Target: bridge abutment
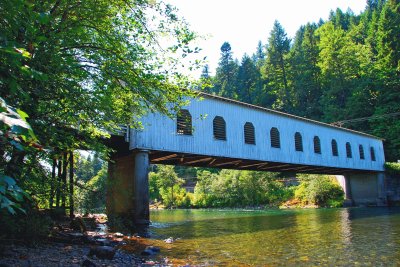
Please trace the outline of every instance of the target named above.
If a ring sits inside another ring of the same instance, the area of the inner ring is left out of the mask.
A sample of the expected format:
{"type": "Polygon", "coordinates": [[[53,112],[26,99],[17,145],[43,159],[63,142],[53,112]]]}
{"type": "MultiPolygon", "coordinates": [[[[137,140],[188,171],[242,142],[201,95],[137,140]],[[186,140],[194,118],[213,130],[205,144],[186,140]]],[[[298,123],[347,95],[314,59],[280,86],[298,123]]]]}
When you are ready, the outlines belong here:
{"type": "Polygon", "coordinates": [[[385,177],[383,171],[378,173],[362,174],[353,174],[344,176],[340,176],[337,178],[344,191],[345,195],[345,200],[344,205],[347,206],[365,206],[376,206],[386,206],[387,204],[385,186],[385,177]]]}
{"type": "Polygon", "coordinates": [[[109,220],[111,226],[116,229],[123,229],[130,230],[143,229],[149,225],[149,187],[148,180],[149,160],[148,151],[144,150],[137,150],[121,155],[116,154],[112,156],[109,163],[108,174],[109,178],[107,190],[107,196],[106,207],[109,220]]]}

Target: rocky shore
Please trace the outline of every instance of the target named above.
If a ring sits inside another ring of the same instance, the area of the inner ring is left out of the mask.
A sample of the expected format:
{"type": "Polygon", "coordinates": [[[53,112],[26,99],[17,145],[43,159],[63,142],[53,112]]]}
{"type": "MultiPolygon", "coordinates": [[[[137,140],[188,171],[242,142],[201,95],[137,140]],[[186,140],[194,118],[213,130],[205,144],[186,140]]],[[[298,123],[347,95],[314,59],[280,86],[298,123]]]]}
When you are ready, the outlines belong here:
{"type": "Polygon", "coordinates": [[[121,233],[107,231],[105,216],[101,215],[94,215],[87,217],[77,217],[71,221],[66,220],[62,222],[57,222],[52,229],[48,238],[41,240],[0,240],[0,267],[12,267],[16,266],[25,267],[60,266],[83,266],[87,267],[106,266],[173,266],[168,260],[169,259],[158,257],[161,248],[152,246],[147,238],[143,238],[136,235],[125,235],[121,233]]]}

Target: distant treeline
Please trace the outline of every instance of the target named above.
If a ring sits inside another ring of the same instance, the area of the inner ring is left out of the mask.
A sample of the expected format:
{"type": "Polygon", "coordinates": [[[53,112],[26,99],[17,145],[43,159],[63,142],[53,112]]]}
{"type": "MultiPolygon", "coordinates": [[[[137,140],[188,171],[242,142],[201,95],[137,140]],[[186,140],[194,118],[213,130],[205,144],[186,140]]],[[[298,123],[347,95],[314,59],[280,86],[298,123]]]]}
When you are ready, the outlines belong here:
{"type": "Polygon", "coordinates": [[[400,159],[400,122],[398,117],[400,110],[400,0],[368,0],[365,10],[359,16],[349,11],[344,13],[339,9],[332,11],[328,20],[308,24],[299,28],[294,39],[290,40],[279,22],[275,21],[274,26],[265,44],[260,41],[254,54],[244,55],[240,62],[233,57],[233,50],[227,41],[221,47],[221,57],[215,75],[210,75],[208,66],[204,67],[201,77],[202,89],[207,92],[265,107],[270,108],[329,123],[360,118],[366,118],[356,121],[344,122],[343,127],[363,131],[385,139],[386,160],[392,161],[400,159]]]}

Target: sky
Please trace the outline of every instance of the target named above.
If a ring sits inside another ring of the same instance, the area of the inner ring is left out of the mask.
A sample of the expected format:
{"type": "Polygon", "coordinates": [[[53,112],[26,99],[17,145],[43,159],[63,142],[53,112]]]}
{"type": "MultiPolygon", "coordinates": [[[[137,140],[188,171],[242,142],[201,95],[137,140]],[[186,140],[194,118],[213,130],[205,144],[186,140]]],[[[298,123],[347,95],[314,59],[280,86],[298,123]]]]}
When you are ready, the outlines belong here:
{"type": "MultiPolygon", "coordinates": [[[[327,21],[330,11],[339,8],[344,12],[350,8],[356,15],[364,10],[366,5],[366,0],[244,0],[165,0],[179,9],[178,14],[186,20],[190,24],[190,28],[202,35],[206,36],[206,40],[198,42],[199,47],[202,48],[202,57],[206,56],[211,73],[214,74],[220,57],[220,47],[226,41],[230,43],[234,57],[240,60],[245,53],[249,55],[253,54],[256,50],[257,45],[259,41],[266,44],[275,20],[278,20],[285,30],[289,38],[293,38],[300,26],[310,22],[318,22],[321,18],[327,21]]],[[[198,76],[201,71],[193,75],[198,76]]]]}

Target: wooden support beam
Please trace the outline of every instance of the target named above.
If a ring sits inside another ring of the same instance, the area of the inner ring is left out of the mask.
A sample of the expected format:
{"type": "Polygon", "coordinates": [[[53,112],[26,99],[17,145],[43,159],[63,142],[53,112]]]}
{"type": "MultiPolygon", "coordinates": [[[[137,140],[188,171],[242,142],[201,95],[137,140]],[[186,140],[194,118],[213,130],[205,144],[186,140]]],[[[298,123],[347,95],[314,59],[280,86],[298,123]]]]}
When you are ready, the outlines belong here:
{"type": "Polygon", "coordinates": [[[291,164],[284,164],[282,165],[278,165],[272,166],[265,168],[260,168],[260,170],[264,170],[275,169],[279,171],[280,166],[281,167],[288,166],[291,164]]]}
{"type": "Polygon", "coordinates": [[[309,168],[301,170],[303,171],[301,172],[307,172],[320,171],[322,174],[324,171],[326,169],[321,167],[317,168],[313,168],[310,166],[309,168]]]}
{"type": "Polygon", "coordinates": [[[172,154],[170,155],[169,155],[162,157],[150,160],[153,162],[156,162],[164,160],[171,159],[177,156],[177,154],[172,154]]]}
{"type": "Polygon", "coordinates": [[[207,157],[209,158],[204,158],[190,161],[186,162],[183,163],[185,164],[193,164],[195,163],[208,161],[212,159],[211,157],[207,157]]]}
{"type": "Polygon", "coordinates": [[[265,163],[257,167],[257,169],[260,169],[265,166],[269,165],[269,163],[265,163]]]}
{"type": "Polygon", "coordinates": [[[218,166],[216,167],[222,166],[236,164],[242,162],[242,160],[233,160],[235,161],[231,161],[222,163],[215,164],[214,166],[218,166]]]}
{"type": "Polygon", "coordinates": [[[295,166],[291,166],[293,167],[282,169],[280,170],[284,171],[291,170],[297,171],[295,170],[300,170],[310,168],[310,166],[301,166],[303,167],[295,166]]]}
{"type": "Polygon", "coordinates": [[[261,166],[259,165],[264,166],[268,164],[269,163],[262,162],[264,163],[256,163],[252,164],[244,165],[239,166],[239,168],[245,168],[257,166],[261,166]]]}

